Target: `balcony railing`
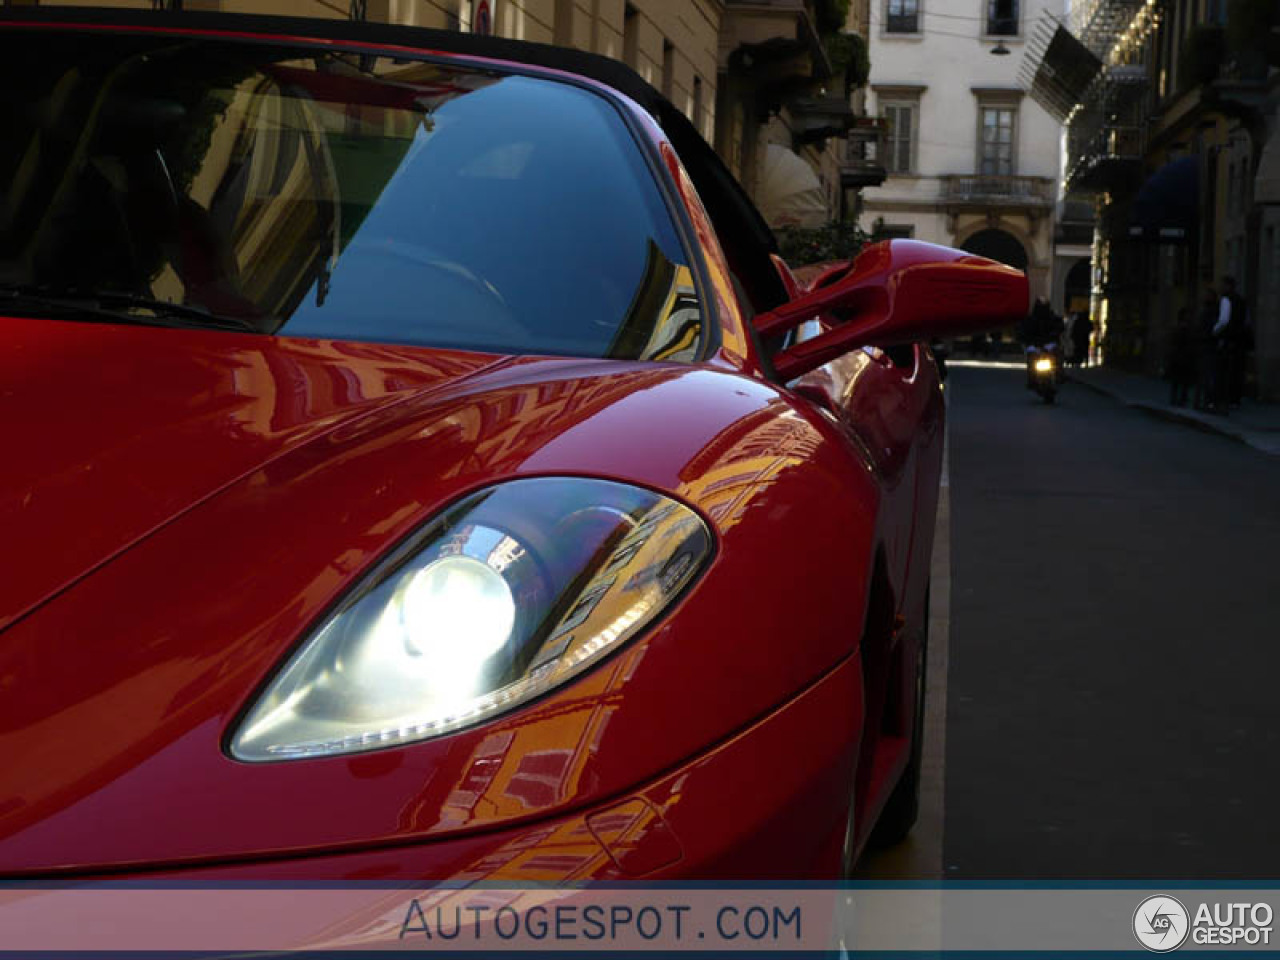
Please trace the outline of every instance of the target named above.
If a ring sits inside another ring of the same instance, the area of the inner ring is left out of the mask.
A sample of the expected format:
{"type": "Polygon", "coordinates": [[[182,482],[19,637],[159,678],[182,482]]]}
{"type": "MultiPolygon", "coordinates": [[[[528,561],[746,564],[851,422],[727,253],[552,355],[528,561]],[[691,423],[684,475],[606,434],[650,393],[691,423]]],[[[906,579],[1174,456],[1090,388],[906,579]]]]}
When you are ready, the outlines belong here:
{"type": "Polygon", "coordinates": [[[1105,59],[1115,42],[1134,22],[1135,18],[1144,8],[1144,0],[1085,0],[1071,6],[1072,31],[1101,59],[1105,59]]]}
{"type": "Polygon", "coordinates": [[[841,182],[844,187],[857,188],[880,185],[887,178],[887,170],[885,165],[887,137],[887,126],[883,118],[858,117],[848,135],[840,162],[841,182]]]}
{"type": "Polygon", "coordinates": [[[1150,120],[1150,80],[1146,67],[1136,64],[1108,65],[1091,86],[1085,99],[1067,124],[1067,188],[1089,191],[1116,191],[1132,186],[1145,151],[1147,130],[1150,120]]]}
{"type": "Polygon", "coordinates": [[[1103,190],[1113,191],[1135,185],[1133,181],[1140,171],[1141,161],[1145,151],[1146,127],[1139,124],[1107,124],[1097,129],[1088,137],[1071,137],[1068,155],[1069,166],[1066,181],[1068,190],[1094,191],[1103,190]]]}
{"type": "Polygon", "coordinates": [[[727,55],[730,69],[751,76],[757,84],[780,85],[788,89],[806,86],[803,82],[831,76],[832,70],[829,56],[818,29],[815,0],[725,0],[725,15],[721,25],[719,42],[722,57],[727,55]]]}
{"type": "Polygon", "coordinates": [[[839,97],[824,97],[818,98],[801,96],[787,99],[786,104],[791,115],[793,137],[797,145],[815,142],[835,137],[842,138],[846,136],[857,120],[847,98],[839,97]]]}
{"type": "Polygon", "coordinates": [[[943,201],[951,205],[988,206],[1052,207],[1055,201],[1055,182],[1050,178],[1008,175],[949,175],[941,177],[943,201]]]}

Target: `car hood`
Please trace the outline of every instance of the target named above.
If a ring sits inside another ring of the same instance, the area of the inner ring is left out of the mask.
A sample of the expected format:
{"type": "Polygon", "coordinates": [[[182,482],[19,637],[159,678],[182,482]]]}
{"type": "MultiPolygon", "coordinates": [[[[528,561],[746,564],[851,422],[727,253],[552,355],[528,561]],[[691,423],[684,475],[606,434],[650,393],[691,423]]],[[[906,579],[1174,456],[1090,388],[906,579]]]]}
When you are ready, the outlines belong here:
{"type": "Polygon", "coordinates": [[[341,424],[410,395],[441,386],[495,361],[491,356],[249,335],[0,317],[0,444],[7,465],[0,473],[0,523],[9,564],[0,586],[0,630],[103,563],[235,480],[341,424]]]}
{"type": "Polygon", "coordinates": [[[412,845],[497,829],[616,798],[745,730],[849,655],[870,566],[878,495],[870,473],[830,441],[836,427],[767,383],[710,365],[525,357],[485,366],[480,358],[308,344],[278,344],[224,333],[188,361],[177,355],[130,360],[145,338],[136,335],[105,364],[94,350],[75,362],[81,376],[46,373],[68,385],[62,408],[91,407],[116,363],[128,371],[111,382],[118,415],[93,419],[186,489],[175,497],[154,480],[136,494],[128,458],[86,426],[75,431],[97,475],[114,477],[105,498],[89,482],[61,494],[65,512],[43,514],[52,536],[27,519],[22,548],[41,558],[121,500],[137,519],[60,575],[75,581],[0,634],[0,875],[93,872],[287,858],[382,845],[412,845]],[[485,724],[413,745],[346,756],[268,763],[238,763],[225,750],[227,738],[272,673],[368,568],[452,501],[498,481],[537,475],[596,476],[660,491],[699,510],[715,531],[718,551],[699,582],[618,654],[548,695],[485,724]],[[796,603],[832,571],[837,556],[843,617],[822,603],[796,603]],[[780,531],[804,531],[804,548],[775,551],[780,531]],[[147,414],[148,405],[190,408],[189,416],[147,414]],[[347,368],[368,375],[372,385],[339,376],[347,368]],[[148,515],[145,500],[163,497],[167,506],[148,515]],[[769,586],[746,595],[741,586],[764,578],[769,586]],[[345,402],[327,399],[341,381],[345,402]]]}

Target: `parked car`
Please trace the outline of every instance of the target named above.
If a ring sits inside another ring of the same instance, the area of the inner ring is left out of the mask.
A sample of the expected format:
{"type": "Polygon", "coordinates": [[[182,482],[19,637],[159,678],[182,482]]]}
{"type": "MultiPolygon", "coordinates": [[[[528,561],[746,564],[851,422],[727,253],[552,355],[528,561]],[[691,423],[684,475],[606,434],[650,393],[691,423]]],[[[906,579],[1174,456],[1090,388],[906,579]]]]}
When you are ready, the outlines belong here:
{"type": "Polygon", "coordinates": [[[806,288],[794,280],[752,204],[690,122],[622,64],[577,52],[467,35],[362,24],[215,15],[6,8],[0,15],[0,421],[6,453],[0,512],[7,561],[0,585],[0,876],[162,875],[204,880],[232,878],[506,880],[833,878],[848,870],[873,833],[897,839],[915,819],[933,521],[941,466],[944,404],[927,340],[1010,323],[1027,309],[1024,276],[987,260],[907,240],[875,245],[806,288]]]}

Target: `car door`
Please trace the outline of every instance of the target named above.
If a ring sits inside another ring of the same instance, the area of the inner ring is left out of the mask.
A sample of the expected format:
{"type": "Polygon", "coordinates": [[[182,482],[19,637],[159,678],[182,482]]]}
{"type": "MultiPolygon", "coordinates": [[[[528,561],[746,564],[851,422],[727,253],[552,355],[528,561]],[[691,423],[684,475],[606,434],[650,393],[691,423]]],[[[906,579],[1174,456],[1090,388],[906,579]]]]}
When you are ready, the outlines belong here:
{"type": "MultiPolygon", "coordinates": [[[[830,412],[872,465],[885,496],[882,511],[882,545],[900,609],[920,526],[915,523],[921,476],[920,459],[922,425],[938,416],[934,400],[936,377],[927,349],[921,344],[908,344],[886,349],[869,346],[840,355],[823,366],[793,381],[789,386],[830,412]]],[[[774,264],[794,298],[809,288],[804,279],[820,284],[830,271],[804,270],[799,278],[777,257],[774,264]]],[[[830,327],[830,319],[816,317],[796,330],[797,340],[811,339],[830,327]]]]}
{"type": "MultiPolygon", "coordinates": [[[[923,345],[908,345],[885,351],[871,346],[845,354],[787,385],[836,419],[858,454],[869,462],[886,494],[881,517],[883,544],[897,598],[900,604],[912,554],[917,486],[916,444],[920,424],[936,400],[936,376],[923,345]]],[[[802,293],[802,285],[776,253],[776,241],[753,204],[716,155],[680,113],[669,107],[659,118],[712,221],[734,280],[737,298],[747,317],[769,310],[802,293]]],[[[817,318],[796,336],[814,336],[826,321],[817,318]]],[[[759,345],[766,354],[779,350],[783,343],[766,342],[759,345]]]]}

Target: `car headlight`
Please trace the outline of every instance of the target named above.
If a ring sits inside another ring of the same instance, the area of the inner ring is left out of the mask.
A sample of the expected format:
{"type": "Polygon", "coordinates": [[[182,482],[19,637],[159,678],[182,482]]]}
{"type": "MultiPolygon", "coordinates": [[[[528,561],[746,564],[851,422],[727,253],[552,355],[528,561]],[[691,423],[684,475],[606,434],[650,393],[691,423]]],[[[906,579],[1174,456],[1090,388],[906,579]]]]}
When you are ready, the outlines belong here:
{"type": "Polygon", "coordinates": [[[651,491],[613,482],[578,478],[529,478],[502,483],[467,497],[421,529],[363,578],[306,640],[250,708],[230,740],[230,754],[243,761],[270,761],[351,753],[428,739],[482,722],[557,687],[618,648],[660,614],[708,562],[713,542],[705,523],[689,508],[651,491]]]}

